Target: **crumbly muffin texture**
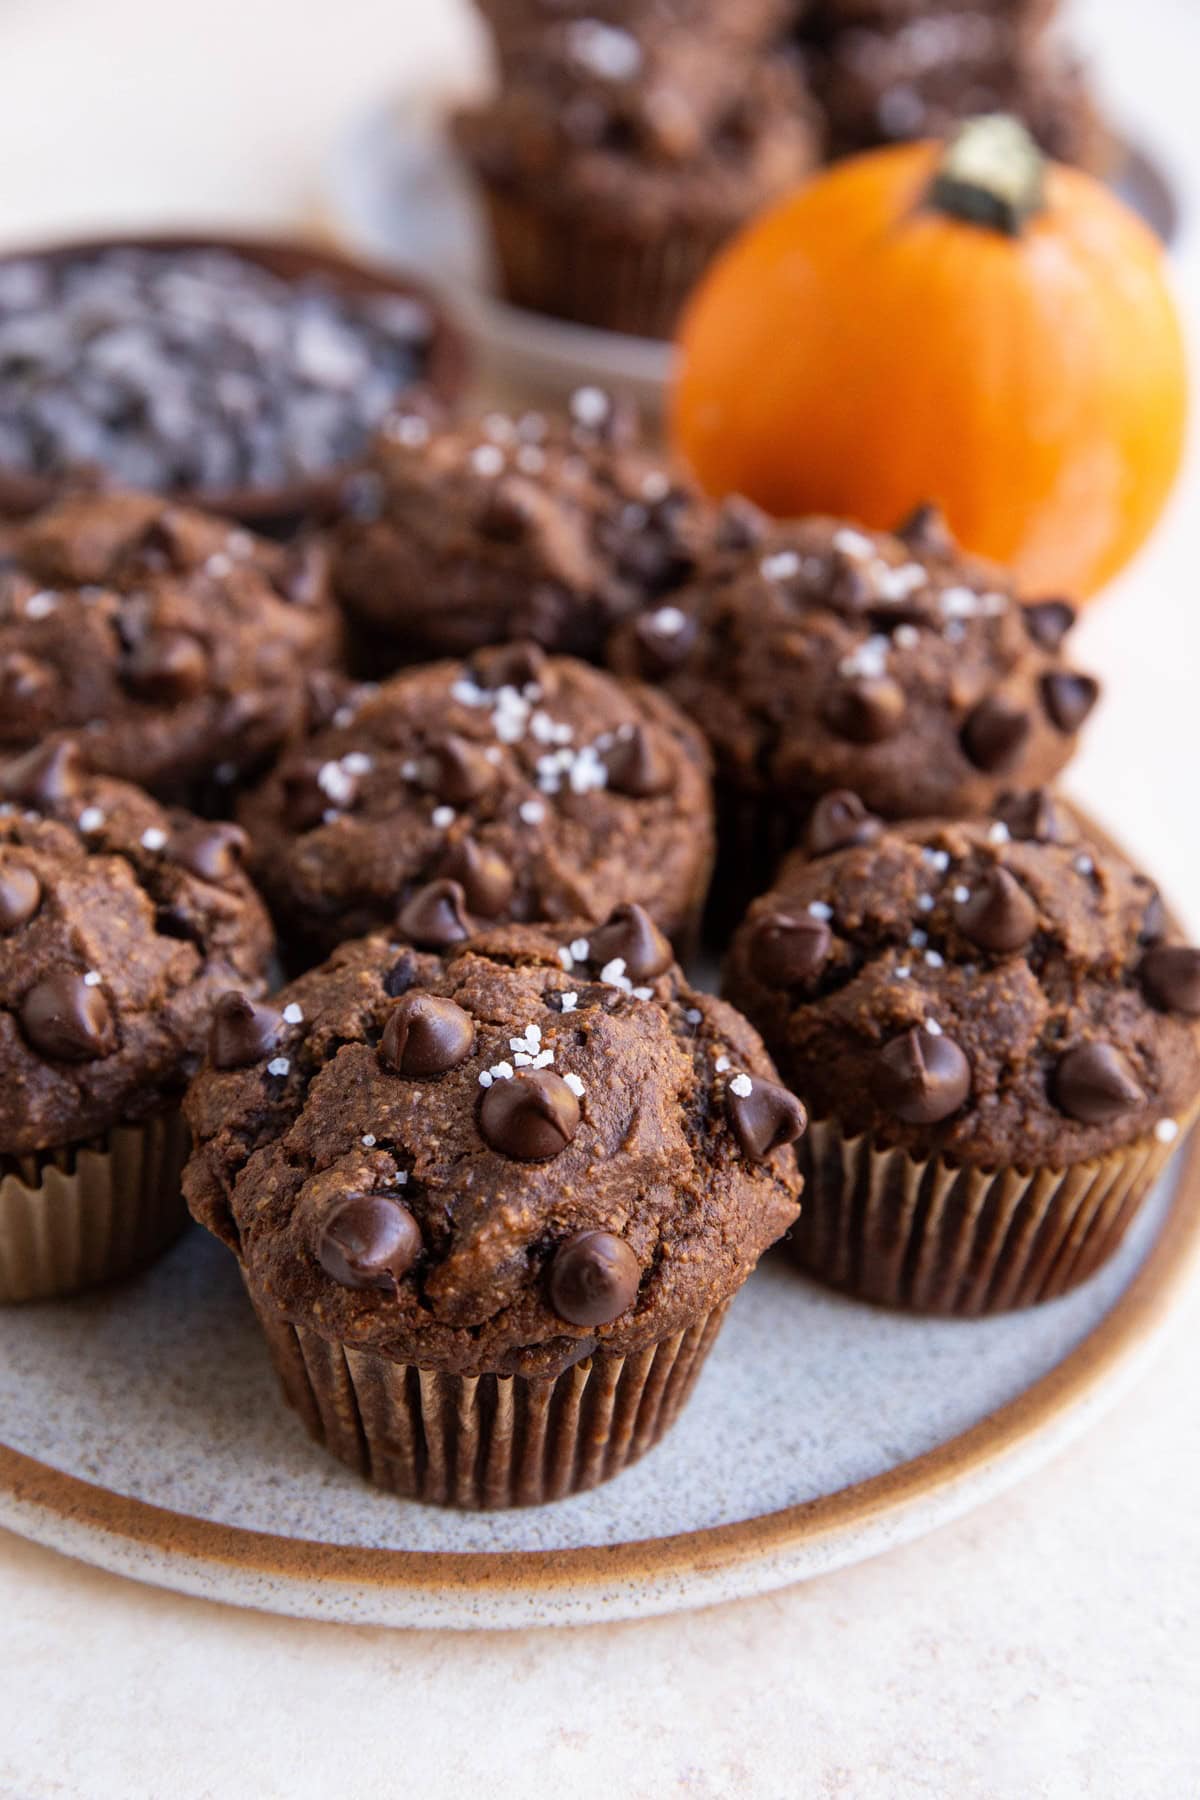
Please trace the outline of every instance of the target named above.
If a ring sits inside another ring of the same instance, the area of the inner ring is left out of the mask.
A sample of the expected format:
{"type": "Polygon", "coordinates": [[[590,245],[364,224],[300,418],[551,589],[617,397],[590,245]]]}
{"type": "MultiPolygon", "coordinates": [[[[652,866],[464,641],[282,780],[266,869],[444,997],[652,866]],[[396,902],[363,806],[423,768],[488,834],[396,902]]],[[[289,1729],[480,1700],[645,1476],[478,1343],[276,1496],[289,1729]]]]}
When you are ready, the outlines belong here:
{"type": "Polygon", "coordinates": [[[804,1126],[801,1108],[781,1087],[754,1031],[728,1005],[690,990],[647,918],[625,913],[601,927],[500,927],[439,958],[377,936],[346,945],[250,1017],[214,1027],[213,1054],[186,1101],[196,1147],[184,1184],[194,1214],[236,1249],[258,1306],[335,1341],[430,1370],[555,1375],[601,1346],[620,1354],[651,1345],[703,1316],[739,1288],[759,1256],[796,1219],[799,1178],[789,1144],[804,1126]]]}
{"type": "Polygon", "coordinates": [[[90,767],[137,782],[168,798],[185,794],[216,771],[229,780],[273,751],[303,715],[305,672],[335,659],[340,639],[338,614],[329,591],[325,556],[314,544],[280,547],[203,513],[137,493],[89,493],[66,499],[10,531],[0,549],[0,751],[26,749],[55,734],[79,738],[90,767]]]}
{"type": "Polygon", "coordinates": [[[852,788],[872,810],[893,818],[984,813],[1007,785],[1044,785],[1064,766],[1099,693],[1098,684],[1066,663],[1061,649],[1075,617],[1070,605],[1057,599],[1020,604],[999,568],[957,552],[938,516],[925,509],[894,535],[820,518],[763,528],[755,555],[716,556],[706,577],[615,633],[610,658],[619,672],[654,680],[707,732],[720,778],[737,795],[767,800],[799,829],[816,799],[832,789],[852,788]]]}
{"type": "Polygon", "coordinates": [[[567,658],[548,658],[532,643],[481,650],[471,661],[435,663],[347,693],[329,725],[291,746],[266,781],[243,801],[240,816],[254,843],[254,867],[292,949],[323,953],[340,941],[400,921],[424,948],[442,948],[466,938],[474,919],[561,919],[603,915],[621,900],[640,902],[670,935],[687,935],[703,900],[713,853],[707,750],[699,733],[664,697],[567,658]]]}
{"type": "Polygon", "coordinates": [[[547,648],[599,660],[607,634],[618,619],[668,593],[692,575],[709,537],[709,511],[696,492],[638,445],[635,416],[599,388],[581,388],[562,419],[534,411],[519,415],[493,412],[462,428],[438,423],[419,411],[401,412],[390,420],[374,446],[371,462],[349,490],[350,514],[337,535],[334,580],[348,612],[377,636],[379,652],[394,663],[470,651],[486,644],[529,636],[547,648]]]}
{"type": "Polygon", "coordinates": [[[245,838],[236,826],[205,823],[178,809],[166,810],[134,786],[86,773],[72,744],[39,750],[0,766],[0,1158],[81,1142],[114,1126],[151,1117],[179,1094],[199,1062],[216,999],[228,989],[261,994],[273,941],[267,916],[240,867],[245,838]]]}
{"type": "Polygon", "coordinates": [[[1200,952],[1177,941],[1151,881],[1090,840],[1062,806],[1043,795],[1007,796],[991,823],[922,822],[887,829],[839,799],[841,830],[822,831],[817,855],[799,851],[784,864],[774,889],[753,904],[730,949],[724,990],[758,1026],[786,1078],[820,1118],[834,1117],[848,1137],[869,1132],[877,1144],[986,1169],[1060,1167],[1097,1157],[1152,1133],[1168,1144],[1193,1113],[1200,1090],[1200,952]]]}

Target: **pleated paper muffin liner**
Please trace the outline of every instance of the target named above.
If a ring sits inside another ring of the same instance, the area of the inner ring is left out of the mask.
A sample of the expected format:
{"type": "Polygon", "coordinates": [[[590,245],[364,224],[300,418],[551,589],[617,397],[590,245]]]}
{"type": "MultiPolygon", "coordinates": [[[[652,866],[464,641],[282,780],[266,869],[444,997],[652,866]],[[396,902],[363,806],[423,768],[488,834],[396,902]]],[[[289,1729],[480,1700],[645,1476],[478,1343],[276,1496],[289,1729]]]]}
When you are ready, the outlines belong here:
{"type": "Polygon", "coordinates": [[[1170,1144],[1151,1134],[1107,1155],[1060,1169],[984,1171],[950,1165],[936,1156],[919,1161],[900,1148],[878,1149],[869,1134],[847,1139],[833,1120],[813,1121],[797,1149],[805,1183],[803,1212],[787,1243],[797,1262],[820,1280],[864,1300],[915,1312],[967,1317],[997,1313],[1050,1300],[1085,1282],[1115,1253],[1145,1198],[1196,1116],[1194,1111],[1170,1144]]]}
{"type": "Polygon", "coordinates": [[[0,1157],[0,1304],[62,1298],[130,1273],[152,1261],[177,1238],[188,1218],[181,1190],[181,1173],[189,1151],[189,1134],[181,1113],[175,1109],[140,1126],[118,1126],[85,1144],[20,1156],[0,1157]]]}
{"type": "Polygon", "coordinates": [[[655,240],[598,231],[593,220],[540,209],[495,188],[483,188],[505,294],[512,304],[600,329],[663,340],[671,338],[684,302],[729,235],[729,226],[705,230],[693,221],[683,230],[662,232],[655,240]]]}
{"type": "Polygon", "coordinates": [[[466,1509],[491,1509],[542,1504],[594,1487],[620,1473],[661,1439],[681,1412],[723,1321],[727,1301],[685,1330],[625,1357],[600,1350],[557,1377],[463,1376],[425,1370],[329,1341],[274,1314],[250,1293],[287,1399],[317,1441],[373,1484],[407,1498],[466,1509]]]}

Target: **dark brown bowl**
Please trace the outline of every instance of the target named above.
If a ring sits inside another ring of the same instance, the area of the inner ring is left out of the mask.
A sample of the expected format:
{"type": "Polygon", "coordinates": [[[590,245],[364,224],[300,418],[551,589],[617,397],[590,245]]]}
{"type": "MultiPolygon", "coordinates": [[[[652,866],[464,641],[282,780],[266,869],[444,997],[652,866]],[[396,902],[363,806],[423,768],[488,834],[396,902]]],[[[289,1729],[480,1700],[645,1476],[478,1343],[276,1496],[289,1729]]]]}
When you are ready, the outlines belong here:
{"type": "MultiPolygon", "coordinates": [[[[108,250],[139,249],[176,251],[215,250],[237,255],[290,283],[318,274],[340,293],[414,298],[426,306],[434,323],[424,381],[398,391],[397,396],[425,391],[441,406],[452,410],[462,396],[469,374],[470,360],[466,340],[459,326],[427,286],[409,276],[354,262],[336,252],[301,243],[231,235],[153,233],[73,240],[57,245],[11,250],[0,256],[0,267],[25,260],[64,261],[108,250]]],[[[171,496],[234,518],[248,525],[271,530],[331,513],[351,467],[343,466],[285,487],[232,490],[174,490],[171,496]]],[[[53,500],[63,487],[62,482],[0,467],[0,516],[22,517],[53,500]]]]}

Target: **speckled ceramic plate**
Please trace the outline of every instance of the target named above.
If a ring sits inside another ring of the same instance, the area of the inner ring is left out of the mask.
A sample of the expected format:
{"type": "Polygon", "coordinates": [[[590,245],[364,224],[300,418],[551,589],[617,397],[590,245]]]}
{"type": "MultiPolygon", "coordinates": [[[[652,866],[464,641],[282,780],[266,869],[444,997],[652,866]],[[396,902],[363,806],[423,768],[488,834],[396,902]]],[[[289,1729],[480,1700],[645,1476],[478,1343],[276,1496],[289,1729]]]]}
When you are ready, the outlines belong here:
{"type": "Polygon", "coordinates": [[[1119,1257],[1086,1288],[1042,1310],[979,1322],[934,1321],[884,1313],[819,1290],[781,1259],[769,1259],[739,1297],[684,1417],[666,1442],[614,1483],[550,1507],[498,1515],[466,1515],[405,1503],[372,1490],[311,1444],[280,1401],[231,1257],[196,1228],[142,1279],[68,1304],[0,1310],[0,1524],[118,1573],[210,1598],[309,1617],[398,1625],[485,1627],[577,1622],[662,1612],[767,1590],[860,1559],[932,1528],[1002,1489],[1077,1434],[1145,1366],[1200,1243],[1200,1144],[1192,1145],[1148,1203],[1119,1257]]]}

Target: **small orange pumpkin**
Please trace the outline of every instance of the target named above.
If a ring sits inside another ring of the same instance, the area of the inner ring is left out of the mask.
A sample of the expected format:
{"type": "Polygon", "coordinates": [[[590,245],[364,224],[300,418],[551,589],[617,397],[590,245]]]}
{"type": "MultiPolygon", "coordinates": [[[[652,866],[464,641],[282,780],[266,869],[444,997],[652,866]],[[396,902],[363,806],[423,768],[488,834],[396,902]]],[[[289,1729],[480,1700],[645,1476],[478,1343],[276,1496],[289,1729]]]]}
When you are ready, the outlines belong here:
{"type": "Polygon", "coordinates": [[[1006,117],[970,121],[947,147],[923,142],[856,157],[815,180],[745,231],[711,269],[684,315],[671,415],[675,443],[709,492],[742,492],[778,516],[827,511],[886,529],[925,500],[938,503],[963,546],[1012,566],[1024,589],[1090,595],[1128,561],[1158,518],[1182,459],[1187,400],[1183,338],[1157,240],[1107,189],[1083,173],[1046,162],[1022,127],[1006,117]]]}

